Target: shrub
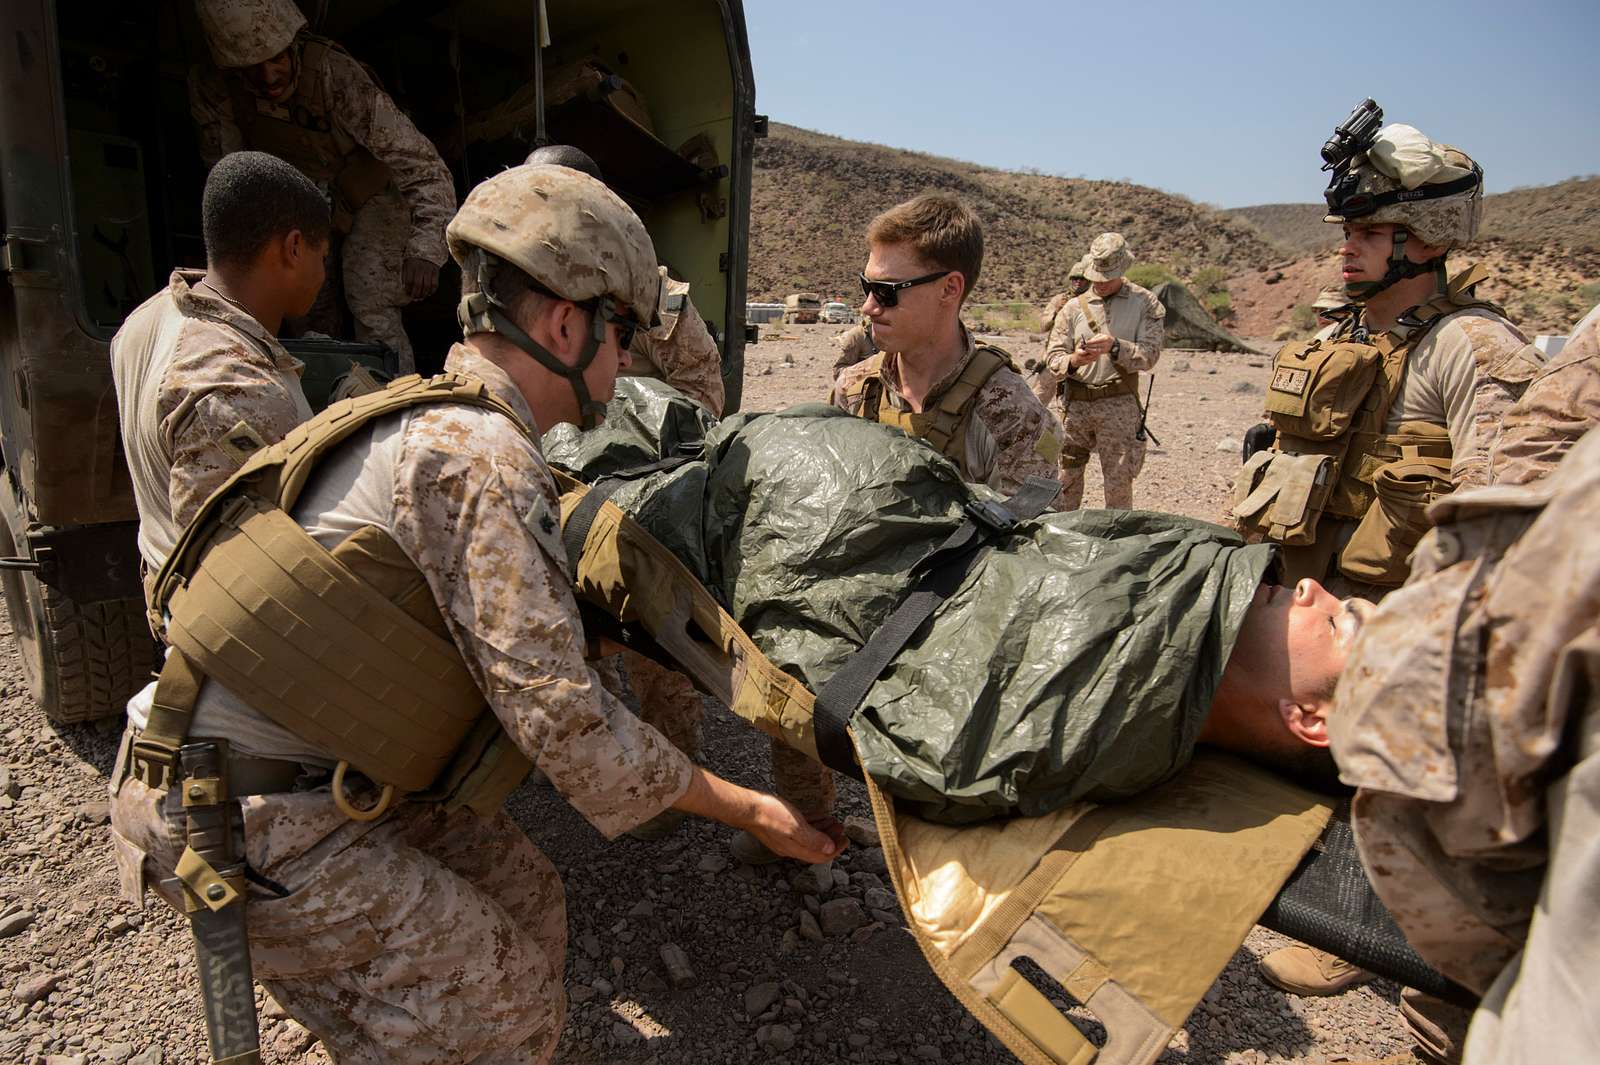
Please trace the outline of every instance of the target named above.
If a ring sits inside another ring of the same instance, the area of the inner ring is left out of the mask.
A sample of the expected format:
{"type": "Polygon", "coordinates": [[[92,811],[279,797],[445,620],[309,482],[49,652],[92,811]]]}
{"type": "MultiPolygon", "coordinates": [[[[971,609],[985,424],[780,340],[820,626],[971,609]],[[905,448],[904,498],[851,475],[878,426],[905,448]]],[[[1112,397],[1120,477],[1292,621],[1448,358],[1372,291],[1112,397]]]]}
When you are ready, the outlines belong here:
{"type": "Polygon", "coordinates": [[[1166,281],[1176,280],[1175,275],[1166,267],[1160,264],[1152,263],[1141,263],[1135,265],[1128,270],[1125,275],[1129,281],[1147,289],[1151,289],[1166,281]]]}
{"type": "Polygon", "coordinates": [[[1315,331],[1318,325],[1316,309],[1309,304],[1301,304],[1294,308],[1291,315],[1291,322],[1295,329],[1302,333],[1311,333],[1315,331]]]}
{"type": "Polygon", "coordinates": [[[1226,273],[1221,267],[1213,266],[1207,266],[1196,272],[1190,283],[1190,288],[1199,296],[1203,298],[1218,293],[1226,294],[1227,290],[1225,285],[1226,273]]]}
{"type": "Polygon", "coordinates": [[[1204,304],[1209,312],[1219,321],[1224,321],[1232,318],[1233,312],[1230,293],[1225,289],[1208,293],[1204,297],[1204,304]]]}

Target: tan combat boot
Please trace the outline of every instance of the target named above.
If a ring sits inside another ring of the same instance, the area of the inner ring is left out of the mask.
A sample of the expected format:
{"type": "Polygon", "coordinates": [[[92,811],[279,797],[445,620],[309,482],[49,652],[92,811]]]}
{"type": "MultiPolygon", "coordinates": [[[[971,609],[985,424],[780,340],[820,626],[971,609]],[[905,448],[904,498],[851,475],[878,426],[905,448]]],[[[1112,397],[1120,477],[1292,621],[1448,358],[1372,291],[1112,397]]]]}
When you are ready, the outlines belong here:
{"type": "Polygon", "coordinates": [[[1306,996],[1331,996],[1374,980],[1376,975],[1324,951],[1300,943],[1276,950],[1261,960],[1259,967],[1260,974],[1271,983],[1289,993],[1306,996]]]}

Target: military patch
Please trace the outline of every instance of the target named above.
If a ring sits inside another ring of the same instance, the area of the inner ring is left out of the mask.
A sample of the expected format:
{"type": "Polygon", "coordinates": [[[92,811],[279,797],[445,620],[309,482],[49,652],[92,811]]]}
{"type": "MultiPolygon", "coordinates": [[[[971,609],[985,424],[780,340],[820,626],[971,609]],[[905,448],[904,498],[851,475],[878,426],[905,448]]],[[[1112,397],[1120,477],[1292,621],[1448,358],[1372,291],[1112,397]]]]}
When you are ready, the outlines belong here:
{"type": "Polygon", "coordinates": [[[1040,436],[1035,446],[1035,453],[1053,464],[1057,462],[1062,452],[1062,443],[1053,432],[1045,431],[1040,436]]]}
{"type": "Polygon", "coordinates": [[[240,420],[224,434],[218,443],[219,448],[231,459],[242,466],[252,454],[267,446],[265,440],[247,422],[240,420]]]}
{"type": "Polygon", "coordinates": [[[1309,370],[1301,368],[1281,367],[1275,370],[1270,386],[1272,390],[1300,396],[1304,394],[1309,380],[1309,370]]]}
{"type": "Polygon", "coordinates": [[[565,547],[562,541],[560,521],[557,513],[541,494],[522,519],[524,524],[542,551],[570,582],[574,576],[570,571],[565,547]]]}

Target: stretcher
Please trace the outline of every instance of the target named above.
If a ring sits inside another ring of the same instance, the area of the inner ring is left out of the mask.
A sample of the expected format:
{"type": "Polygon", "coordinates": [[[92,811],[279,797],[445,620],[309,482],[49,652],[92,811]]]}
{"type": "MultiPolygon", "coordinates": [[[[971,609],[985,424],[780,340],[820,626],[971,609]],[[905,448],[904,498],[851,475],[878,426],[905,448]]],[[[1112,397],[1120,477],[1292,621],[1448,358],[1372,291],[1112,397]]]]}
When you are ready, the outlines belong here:
{"type": "MultiPolygon", "coordinates": [[[[965,825],[935,824],[896,807],[895,799],[859,769],[848,720],[818,713],[819,696],[768,660],[688,567],[608,498],[619,478],[588,485],[562,476],[562,520],[568,560],[587,621],[625,645],[682,670],[745,722],[830,767],[864,780],[895,892],[925,959],[952,994],[1022,1061],[1034,1065],[1146,1065],[1157,1058],[1258,921],[1384,975],[1456,1001],[1471,1001],[1412,952],[1365,879],[1336,797],[1313,792],[1240,759],[1203,749],[1177,776],[1125,803],[1074,803],[1040,817],[1015,817],[965,825]],[[1097,1046],[1046,992],[1080,1003],[1099,1022],[1106,1039],[1097,1046]],[[1030,960],[1056,986],[1040,989],[1025,974],[1030,960]]],[[[632,472],[653,473],[671,459],[632,472]]]]}

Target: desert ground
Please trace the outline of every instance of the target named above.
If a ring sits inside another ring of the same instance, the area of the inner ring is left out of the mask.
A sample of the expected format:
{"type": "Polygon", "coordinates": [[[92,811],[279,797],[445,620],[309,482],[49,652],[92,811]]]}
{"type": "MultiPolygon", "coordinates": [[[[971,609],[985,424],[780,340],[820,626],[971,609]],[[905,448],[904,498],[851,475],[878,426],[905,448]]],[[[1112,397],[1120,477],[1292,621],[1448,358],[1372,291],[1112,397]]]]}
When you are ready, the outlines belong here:
{"type": "MultiPolygon", "coordinates": [[[[788,863],[756,869],[734,864],[727,852],[729,829],[693,820],[663,842],[604,841],[546,784],[529,783],[512,798],[511,813],[559,868],[567,886],[569,1014],[555,1061],[564,1065],[613,1063],[886,1062],[985,1065],[1014,1061],[947,993],[927,968],[888,894],[881,850],[858,842],[825,874],[788,863]],[[682,948],[694,973],[681,987],[669,981],[661,953],[668,945],[682,948]]],[[[0,653],[0,1004],[0,1063],[185,1063],[207,1060],[191,951],[181,920],[153,899],[140,911],[118,900],[107,831],[106,782],[121,722],[66,728],[49,726],[28,696],[8,622],[0,653]]],[[[1256,976],[1254,960],[1283,941],[1258,928],[1160,1060],[1191,1065],[1414,1060],[1394,1010],[1397,988],[1383,981],[1332,1000],[1285,997],[1256,976]]],[[[1138,505],[1217,519],[1238,462],[1241,432],[1258,418],[1267,363],[1257,356],[1170,351],[1158,366],[1150,426],[1158,439],[1136,488],[1138,505]]],[[[836,326],[764,327],[760,342],[748,349],[744,409],[764,411],[826,396],[836,326]]],[[[767,786],[766,741],[708,704],[705,762],[744,785],[767,786]]],[[[263,998],[263,1060],[272,1063],[326,1062],[313,1036],[263,998]]],[[[997,339],[1021,361],[1043,348],[1041,336],[1017,335],[997,339]]],[[[866,817],[864,792],[847,781],[842,792],[843,816],[866,817]]],[[[1101,502],[1097,473],[1092,470],[1086,503],[1101,502]]]]}

